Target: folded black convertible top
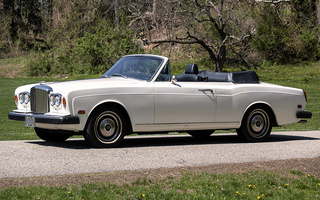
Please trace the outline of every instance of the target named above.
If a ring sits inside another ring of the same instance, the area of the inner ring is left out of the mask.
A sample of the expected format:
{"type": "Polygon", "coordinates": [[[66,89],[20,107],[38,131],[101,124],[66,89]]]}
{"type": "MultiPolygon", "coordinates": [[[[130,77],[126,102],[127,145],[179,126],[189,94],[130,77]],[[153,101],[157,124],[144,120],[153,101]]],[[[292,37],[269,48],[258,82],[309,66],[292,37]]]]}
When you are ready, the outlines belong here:
{"type": "Polygon", "coordinates": [[[224,82],[243,83],[259,83],[259,78],[255,71],[246,71],[227,73],[222,73],[205,70],[201,71],[200,70],[198,76],[202,77],[203,81],[214,82],[224,82]]]}

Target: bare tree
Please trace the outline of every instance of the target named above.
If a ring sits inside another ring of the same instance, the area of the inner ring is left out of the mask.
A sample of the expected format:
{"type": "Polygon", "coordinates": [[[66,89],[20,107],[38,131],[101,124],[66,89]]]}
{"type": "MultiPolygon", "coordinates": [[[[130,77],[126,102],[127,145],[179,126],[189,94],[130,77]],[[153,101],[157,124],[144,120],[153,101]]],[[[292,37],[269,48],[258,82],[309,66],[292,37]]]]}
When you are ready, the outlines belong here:
{"type": "MultiPolygon", "coordinates": [[[[198,44],[207,51],[211,60],[215,66],[215,71],[221,72],[226,61],[227,52],[228,48],[236,44],[240,44],[248,38],[253,28],[251,23],[247,23],[249,12],[242,10],[249,7],[248,1],[232,0],[220,0],[216,1],[204,0],[194,0],[187,2],[177,0],[175,3],[180,5],[174,8],[174,12],[175,16],[171,16],[170,22],[174,23],[172,26],[175,30],[169,28],[165,29],[170,33],[168,38],[152,39],[148,36],[148,43],[167,43],[194,44],[198,44]]],[[[233,48],[233,52],[235,52],[237,48],[233,48]]],[[[170,16],[168,12],[166,16],[170,16]]],[[[169,18],[161,18],[164,20],[169,18]]],[[[243,61],[247,62],[244,58],[243,61]]]]}

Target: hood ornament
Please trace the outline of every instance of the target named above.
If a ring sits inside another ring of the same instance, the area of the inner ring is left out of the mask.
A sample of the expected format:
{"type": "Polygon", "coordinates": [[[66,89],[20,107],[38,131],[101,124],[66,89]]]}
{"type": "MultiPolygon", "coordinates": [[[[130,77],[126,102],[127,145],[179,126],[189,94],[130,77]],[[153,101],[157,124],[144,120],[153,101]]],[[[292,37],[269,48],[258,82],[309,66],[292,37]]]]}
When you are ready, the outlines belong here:
{"type": "Polygon", "coordinates": [[[45,82],[46,81],[40,81],[40,85],[43,85],[45,82]]]}

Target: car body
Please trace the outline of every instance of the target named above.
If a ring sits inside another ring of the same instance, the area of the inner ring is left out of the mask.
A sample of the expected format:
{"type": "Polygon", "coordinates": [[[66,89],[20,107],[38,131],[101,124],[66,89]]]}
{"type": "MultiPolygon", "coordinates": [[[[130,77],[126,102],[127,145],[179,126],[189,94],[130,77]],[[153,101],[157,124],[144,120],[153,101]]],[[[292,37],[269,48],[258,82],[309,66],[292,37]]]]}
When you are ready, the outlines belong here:
{"type": "Polygon", "coordinates": [[[264,141],[269,136],[272,127],[299,122],[304,118],[311,118],[312,113],[305,110],[306,102],[306,95],[304,90],[260,82],[255,72],[221,73],[206,71],[198,71],[196,64],[189,64],[184,74],[171,77],[169,58],[162,56],[144,55],[129,55],[123,57],[101,77],[94,79],[47,83],[43,82],[19,87],[15,91],[15,98],[17,109],[9,113],[9,119],[25,121],[25,126],[34,127],[39,137],[47,141],[57,141],[64,140],[75,134],[83,134],[85,139],[95,147],[114,147],[120,144],[124,136],[133,133],[186,132],[196,137],[207,137],[215,130],[224,129],[236,129],[239,137],[247,141],[264,141]]]}

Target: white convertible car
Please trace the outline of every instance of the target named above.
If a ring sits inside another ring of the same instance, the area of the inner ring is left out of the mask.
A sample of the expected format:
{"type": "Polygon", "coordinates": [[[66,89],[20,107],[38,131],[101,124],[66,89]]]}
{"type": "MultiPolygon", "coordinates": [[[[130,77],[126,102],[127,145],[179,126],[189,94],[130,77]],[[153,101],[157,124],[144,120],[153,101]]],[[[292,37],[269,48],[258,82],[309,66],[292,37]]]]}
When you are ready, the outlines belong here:
{"type": "Polygon", "coordinates": [[[249,71],[230,73],[218,73],[205,70],[199,72],[196,64],[187,65],[185,73],[171,77],[169,60],[167,57],[152,55],[130,55],[123,57],[101,77],[96,79],[82,80],[54,83],[39,82],[41,83],[18,87],[15,91],[15,101],[17,109],[9,113],[9,119],[14,120],[24,121],[26,126],[33,127],[40,138],[47,141],[63,141],[73,135],[82,134],[87,142],[95,147],[114,147],[120,144],[125,135],[136,133],[147,133],[186,132],[195,137],[205,137],[220,129],[236,129],[240,138],[250,142],[262,141],[266,140],[270,134],[272,127],[306,121],[302,118],[311,118],[312,113],[304,110],[307,99],[306,94],[303,90],[260,82],[255,72],[249,71]]]}

